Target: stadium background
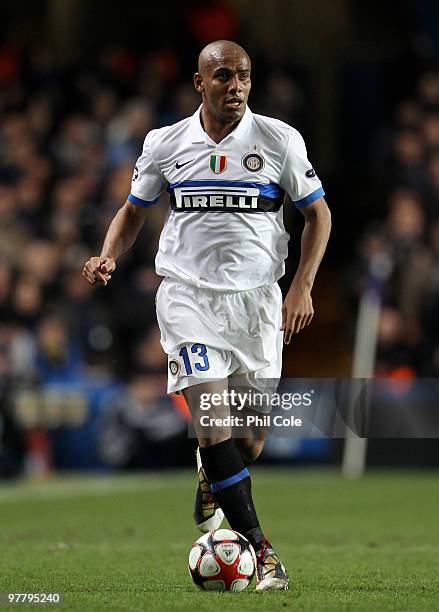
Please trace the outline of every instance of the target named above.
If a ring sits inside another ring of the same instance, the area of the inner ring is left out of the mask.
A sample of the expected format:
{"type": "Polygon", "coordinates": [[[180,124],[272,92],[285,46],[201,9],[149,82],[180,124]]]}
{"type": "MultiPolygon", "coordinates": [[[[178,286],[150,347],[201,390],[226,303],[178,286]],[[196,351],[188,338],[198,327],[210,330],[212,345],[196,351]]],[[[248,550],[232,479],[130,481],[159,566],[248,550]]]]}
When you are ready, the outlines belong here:
{"type": "MultiPolygon", "coordinates": [[[[155,4],[48,0],[44,2],[2,2],[0,13],[0,375],[2,383],[0,472],[5,476],[21,473],[44,474],[55,468],[151,468],[191,463],[184,404],[165,395],[166,360],[160,346],[153,297],[160,281],[152,267],[157,241],[166,213],[166,200],[152,209],[148,222],[131,253],[122,259],[108,288],[90,288],[79,275],[85,260],[99,250],[108,223],[126,197],[133,165],[149,129],[172,123],[193,112],[200,100],[191,85],[197,54],[205,43],[218,37],[239,40],[253,58],[252,110],[288,121],[302,132],[325,186],[335,222],[331,242],[314,291],[316,317],[285,351],[284,375],[292,377],[349,377],[357,305],[373,257],[380,253],[388,270],[380,319],[376,374],[398,377],[436,376],[439,367],[438,290],[439,222],[439,74],[437,68],[439,11],[434,2],[402,2],[396,12],[390,3],[342,1],[287,2],[198,2],[155,4]]],[[[372,443],[370,461],[437,463],[436,443],[372,443]]],[[[273,451],[277,461],[339,461],[340,444],[296,442],[273,451]]],[[[291,256],[282,288],[291,280],[298,255],[302,216],[287,205],[285,214],[292,237],[291,256]]]]}
{"type": "MultiPolygon", "coordinates": [[[[247,590],[239,600],[195,592],[184,567],[188,548],[198,535],[190,518],[194,494],[193,441],[188,441],[186,409],[179,400],[166,398],[166,360],[160,347],[153,300],[159,281],[152,267],[157,241],[166,213],[166,201],[154,208],[132,252],[121,260],[108,288],[90,288],[80,274],[85,259],[98,252],[108,223],[128,193],[133,165],[148,129],[180,120],[200,103],[190,86],[197,55],[204,43],[220,38],[237,39],[253,58],[252,110],[283,119],[301,130],[326,190],[334,224],[329,249],[315,284],[315,321],[284,351],[286,377],[350,377],[359,299],[380,261],[383,306],[379,321],[376,375],[409,382],[416,377],[436,377],[439,366],[439,70],[439,6],[432,0],[405,0],[399,3],[371,0],[232,0],[149,3],[91,0],[3,0],[0,4],[0,525],[0,591],[64,591],[68,610],[179,610],[208,609],[272,610],[292,606],[297,610],[438,610],[437,470],[437,440],[369,440],[367,466],[399,466],[397,471],[368,470],[360,481],[343,480],[339,469],[344,441],[271,440],[254,474],[254,492],[260,517],[292,576],[290,592],[265,600],[247,590]]],[[[298,255],[302,216],[285,206],[292,253],[282,288],[288,287],[298,255]]]]}

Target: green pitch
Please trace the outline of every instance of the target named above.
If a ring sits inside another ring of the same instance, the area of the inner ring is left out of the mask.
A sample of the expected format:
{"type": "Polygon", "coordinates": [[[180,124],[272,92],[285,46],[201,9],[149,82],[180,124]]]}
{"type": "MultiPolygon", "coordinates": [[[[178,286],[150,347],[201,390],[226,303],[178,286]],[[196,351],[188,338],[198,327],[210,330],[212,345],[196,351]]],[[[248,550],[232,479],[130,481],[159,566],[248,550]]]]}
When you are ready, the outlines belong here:
{"type": "Polygon", "coordinates": [[[439,609],[439,491],[437,475],[433,473],[404,473],[370,474],[358,482],[346,482],[336,473],[254,469],[254,493],[262,524],[291,574],[290,592],[260,595],[254,592],[253,585],[242,594],[200,593],[193,585],[186,569],[188,550],[198,535],[191,518],[195,474],[185,472],[167,474],[93,479],[65,477],[45,484],[0,485],[0,592],[64,592],[64,604],[53,609],[89,611],[99,610],[130,611],[207,610],[315,611],[372,610],[418,611],[439,609]]]}

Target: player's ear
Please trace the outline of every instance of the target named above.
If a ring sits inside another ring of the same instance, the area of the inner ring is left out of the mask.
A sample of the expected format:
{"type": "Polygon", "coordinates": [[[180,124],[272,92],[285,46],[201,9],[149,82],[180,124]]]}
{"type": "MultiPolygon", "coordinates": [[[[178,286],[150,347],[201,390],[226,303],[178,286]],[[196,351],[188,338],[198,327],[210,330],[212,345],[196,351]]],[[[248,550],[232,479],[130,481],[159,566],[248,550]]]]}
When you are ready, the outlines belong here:
{"type": "Polygon", "coordinates": [[[201,74],[197,72],[197,73],[194,74],[193,80],[195,88],[199,93],[203,93],[204,89],[203,78],[201,74]]]}

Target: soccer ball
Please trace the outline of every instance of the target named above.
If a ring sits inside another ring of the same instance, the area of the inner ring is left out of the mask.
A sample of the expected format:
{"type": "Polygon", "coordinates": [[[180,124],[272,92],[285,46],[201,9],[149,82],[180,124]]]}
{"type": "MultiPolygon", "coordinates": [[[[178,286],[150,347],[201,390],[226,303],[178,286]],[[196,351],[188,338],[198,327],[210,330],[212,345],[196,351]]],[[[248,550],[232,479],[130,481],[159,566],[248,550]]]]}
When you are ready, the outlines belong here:
{"type": "Polygon", "coordinates": [[[218,529],[205,534],[196,541],[189,552],[189,572],[194,582],[201,590],[210,591],[232,591],[236,592],[243,591],[250,583],[254,575],[256,567],[256,557],[253,547],[245,537],[239,533],[230,529],[218,529]]]}

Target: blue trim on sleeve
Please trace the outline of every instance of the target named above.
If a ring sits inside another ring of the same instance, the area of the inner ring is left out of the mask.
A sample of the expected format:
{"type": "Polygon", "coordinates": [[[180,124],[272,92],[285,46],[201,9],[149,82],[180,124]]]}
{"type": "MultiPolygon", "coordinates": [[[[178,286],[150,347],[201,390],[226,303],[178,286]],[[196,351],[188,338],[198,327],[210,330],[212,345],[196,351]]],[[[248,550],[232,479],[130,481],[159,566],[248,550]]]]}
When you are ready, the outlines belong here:
{"type": "Polygon", "coordinates": [[[133,204],[146,208],[150,207],[157,203],[158,200],[160,196],[158,196],[153,200],[150,201],[144,200],[135,196],[131,193],[130,193],[128,197],[128,200],[133,204]]]}
{"type": "Polygon", "coordinates": [[[167,189],[170,194],[177,187],[204,187],[212,189],[218,186],[223,186],[235,188],[258,188],[260,196],[270,199],[276,199],[282,196],[283,191],[277,184],[271,183],[263,183],[239,181],[232,181],[209,179],[207,180],[188,180],[174,183],[169,185],[167,189]]]}
{"type": "Polygon", "coordinates": [[[237,483],[245,478],[250,476],[248,469],[244,467],[241,471],[234,475],[221,481],[215,482],[210,485],[212,493],[214,493],[219,490],[223,489],[237,483]]]}
{"type": "Polygon", "coordinates": [[[301,208],[312,203],[321,197],[322,197],[326,194],[325,193],[322,187],[321,187],[316,190],[307,196],[297,201],[294,201],[294,205],[299,208],[301,208]]]}

